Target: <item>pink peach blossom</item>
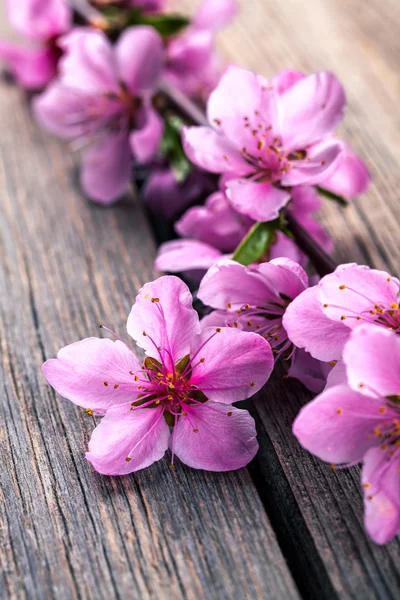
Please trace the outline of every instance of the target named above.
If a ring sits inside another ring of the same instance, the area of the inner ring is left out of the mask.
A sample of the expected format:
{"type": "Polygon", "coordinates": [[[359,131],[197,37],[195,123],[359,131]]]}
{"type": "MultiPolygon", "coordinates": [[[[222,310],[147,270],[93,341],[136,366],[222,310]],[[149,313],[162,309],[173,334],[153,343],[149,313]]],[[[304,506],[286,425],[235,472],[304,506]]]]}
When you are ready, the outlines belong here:
{"type": "Polygon", "coordinates": [[[251,397],[268,380],[273,364],[272,352],[268,342],[256,334],[214,327],[201,330],[197,314],[192,307],[192,297],[186,285],[176,277],[166,276],[144,286],[140,291],[127,322],[128,333],[146,353],[144,364],[140,363],[133,352],[120,340],[89,338],[63,348],[56,359],[47,361],[43,367],[44,376],[58,392],[91,413],[105,415],[93,433],[86,457],[100,473],[111,475],[126,474],[143,468],[162,458],[167,449],[171,449],[173,466],[175,454],[184,463],[194,468],[221,471],[236,469],[246,465],[254,456],[258,448],[254,423],[247,411],[233,407],[231,403],[251,397]]]}
{"type": "MultiPolygon", "coordinates": [[[[210,127],[189,127],[183,129],[183,140],[186,153],[195,164],[209,171],[228,175],[227,194],[234,209],[259,221],[269,221],[278,217],[280,209],[287,205],[292,195],[291,189],[301,185],[315,185],[330,180],[333,186],[332,179],[341,166],[346,153],[344,144],[332,136],[341,121],[345,104],[345,94],[341,85],[332,73],[322,72],[306,77],[299,72],[285,71],[269,81],[260,75],[233,65],[227,69],[208,101],[207,110],[210,127]]],[[[365,189],[367,177],[359,177],[359,166],[348,160],[339,181],[343,188],[355,190],[357,183],[348,184],[347,177],[362,178],[361,189],[365,189]]]]}
{"type": "Polygon", "coordinates": [[[131,153],[141,164],[149,161],[157,150],[163,131],[163,121],[151,104],[151,96],[162,69],[164,56],[161,38],[152,27],[140,26],[126,29],[120,37],[116,45],[112,46],[103,32],[85,28],[77,29],[61,39],[59,43],[65,53],[60,62],[60,76],[41,96],[34,100],[34,112],[39,122],[47,129],[65,139],[74,141],[77,146],[84,146],[81,184],[88,196],[102,203],[110,203],[126,191],[131,179],[131,153]]]}
{"type": "Polygon", "coordinates": [[[44,2],[40,0],[8,0],[7,5],[8,16],[11,24],[19,33],[32,44],[27,47],[4,41],[0,41],[0,58],[7,66],[18,84],[29,90],[38,90],[46,86],[56,75],[58,60],[61,55],[61,51],[57,44],[57,39],[71,28],[72,10],[66,0],[48,0],[44,2]]]}
{"type": "Polygon", "coordinates": [[[300,294],[290,305],[284,315],[283,323],[290,339],[296,346],[303,348],[318,360],[329,361],[340,359],[345,344],[353,329],[367,323],[400,333],[400,311],[399,307],[400,285],[399,280],[385,272],[351,263],[339,266],[334,272],[321,279],[318,285],[300,294]]]}
{"type": "Polygon", "coordinates": [[[303,447],[327,462],[348,466],[363,461],[362,478],[365,506],[365,527],[375,543],[384,544],[400,533],[400,337],[387,329],[369,325],[363,325],[352,331],[351,336],[344,348],[343,358],[347,374],[347,382],[332,386],[301,410],[293,425],[293,432],[303,447]]]}

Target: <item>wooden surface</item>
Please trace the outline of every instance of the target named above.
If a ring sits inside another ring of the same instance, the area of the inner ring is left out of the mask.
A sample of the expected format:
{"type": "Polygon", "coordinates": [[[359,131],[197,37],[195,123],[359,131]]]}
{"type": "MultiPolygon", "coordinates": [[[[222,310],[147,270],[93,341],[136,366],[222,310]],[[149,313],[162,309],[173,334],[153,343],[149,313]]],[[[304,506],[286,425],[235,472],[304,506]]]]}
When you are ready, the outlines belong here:
{"type": "MultiPolygon", "coordinates": [[[[104,598],[273,599],[398,598],[400,593],[400,544],[396,540],[383,549],[372,544],[363,533],[359,469],[334,472],[302,450],[291,436],[290,426],[302,403],[310,398],[301,385],[278,377],[250,404],[258,423],[261,451],[248,470],[227,474],[209,474],[180,467],[171,473],[163,461],[135,475],[115,479],[97,475],[83,457],[94,423],[82,410],[59,398],[47,385],[40,372],[41,363],[65,344],[96,333],[100,321],[123,333],[127,314],[139,287],[155,276],[151,268],[156,249],[141,207],[130,197],[111,209],[102,209],[86,202],[76,189],[72,158],[63,145],[45,135],[31,120],[21,91],[1,82],[0,97],[0,330],[1,350],[0,479],[0,598],[104,598]]],[[[321,0],[242,0],[242,11],[235,24],[221,36],[221,49],[230,60],[269,75],[283,68],[333,69],[346,86],[349,102],[343,133],[369,163],[375,181],[368,194],[345,211],[327,203],[322,218],[337,242],[336,258],[340,261],[355,260],[399,273],[399,189],[400,111],[399,107],[400,9],[397,1],[321,0]]],[[[174,2],[190,11],[198,1],[174,2]]]]}

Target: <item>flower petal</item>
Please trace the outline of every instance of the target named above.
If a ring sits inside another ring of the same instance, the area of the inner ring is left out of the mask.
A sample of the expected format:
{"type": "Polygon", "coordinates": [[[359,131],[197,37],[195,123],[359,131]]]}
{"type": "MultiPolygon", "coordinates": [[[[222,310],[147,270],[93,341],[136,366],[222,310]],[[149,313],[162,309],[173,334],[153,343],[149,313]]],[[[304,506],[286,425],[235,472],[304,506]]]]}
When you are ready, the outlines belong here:
{"type": "Polygon", "coordinates": [[[266,280],[268,287],[274,289],[277,297],[281,299],[282,295],[293,300],[296,297],[308,287],[308,277],[305,271],[297,262],[285,257],[279,257],[267,262],[262,263],[257,266],[255,270],[266,280]]]}
{"type": "Polygon", "coordinates": [[[386,272],[353,263],[340,265],[333,273],[321,279],[318,287],[320,303],[329,305],[323,310],[326,316],[335,321],[342,321],[348,327],[353,328],[363,324],[363,320],[372,321],[374,316],[369,312],[374,309],[375,304],[380,305],[387,310],[393,302],[397,302],[400,283],[396,278],[392,277],[386,272]],[[356,316],[362,317],[357,321],[356,316]]]}
{"type": "Polygon", "coordinates": [[[209,127],[184,127],[182,131],[182,138],[185,152],[190,160],[198,166],[210,172],[219,173],[234,171],[237,176],[244,176],[253,170],[245,160],[236,146],[225,137],[219,134],[209,127]]]}
{"type": "Polygon", "coordinates": [[[349,201],[355,197],[364,193],[367,189],[371,181],[370,174],[368,168],[362,159],[358,155],[354,153],[346,146],[345,150],[341,158],[339,166],[329,178],[321,181],[321,186],[326,189],[344,198],[349,201]]]}
{"type": "Polygon", "coordinates": [[[57,59],[55,54],[50,48],[28,49],[9,43],[0,41],[0,58],[7,66],[16,82],[23,87],[29,90],[39,90],[43,88],[55,77],[56,73],[57,59]]]}
{"type": "Polygon", "coordinates": [[[364,520],[366,530],[376,544],[385,544],[400,533],[400,485],[399,452],[390,458],[389,451],[384,452],[379,448],[372,448],[365,454],[362,475],[362,481],[364,488],[364,505],[365,509],[364,520]]]}
{"type": "Polygon", "coordinates": [[[317,296],[318,290],[317,286],[308,289],[303,292],[289,304],[283,317],[283,325],[287,333],[290,340],[299,348],[303,348],[315,358],[326,362],[339,359],[342,353],[344,345],[350,334],[349,329],[340,322],[335,322],[324,315],[322,306],[317,296]]]}
{"type": "Polygon", "coordinates": [[[254,333],[240,331],[228,328],[210,328],[205,329],[192,341],[190,354],[195,366],[190,379],[191,384],[196,386],[212,401],[228,404],[249,398],[257,392],[268,380],[273,368],[274,360],[270,346],[264,338],[254,333]]]}
{"type": "Polygon", "coordinates": [[[296,70],[288,69],[282,71],[278,74],[272,78],[271,83],[279,95],[283,94],[299,81],[307,77],[301,72],[296,70]]]}
{"type": "Polygon", "coordinates": [[[175,240],[165,243],[160,246],[154,266],[156,270],[167,272],[177,272],[179,273],[189,271],[204,271],[213,265],[216,261],[222,257],[221,252],[212,246],[196,240],[184,239],[182,240],[175,240]]]}
{"type": "Polygon", "coordinates": [[[72,10],[65,0],[47,0],[44,2],[41,0],[8,0],[7,5],[7,11],[10,22],[14,29],[29,39],[46,42],[68,31],[71,25],[72,10]]]}
{"type": "Polygon", "coordinates": [[[130,134],[130,144],[133,154],[139,163],[146,164],[154,157],[159,147],[162,138],[164,127],[164,122],[158,113],[153,108],[147,108],[142,110],[143,118],[143,123],[141,127],[130,134]]]}
{"type": "Polygon", "coordinates": [[[400,336],[395,333],[385,329],[368,325],[364,325],[353,332],[345,347],[343,357],[347,367],[348,384],[354,389],[371,393],[371,389],[383,397],[400,395],[400,336]]]}
{"type": "Polygon", "coordinates": [[[234,0],[204,0],[196,12],[192,21],[193,26],[197,29],[204,29],[213,33],[216,33],[228,25],[236,15],[238,11],[238,6],[234,0]]]}
{"type": "Polygon", "coordinates": [[[285,186],[310,185],[318,184],[325,178],[327,173],[343,151],[343,147],[341,143],[332,138],[328,140],[315,145],[311,147],[307,150],[307,159],[293,161],[291,168],[281,177],[281,184],[285,186]]]}
{"type": "MultiPolygon", "coordinates": [[[[217,131],[225,136],[240,150],[245,149],[245,153],[260,158],[263,154],[259,147],[259,142],[267,146],[273,142],[272,126],[274,126],[277,118],[276,109],[276,95],[270,87],[266,79],[249,70],[233,65],[229,65],[214,91],[210,94],[207,105],[207,114],[210,124],[216,127],[217,131]]],[[[253,167],[253,171],[257,169],[253,167]]]]}
{"type": "Polygon", "coordinates": [[[257,272],[233,261],[224,260],[212,266],[203,279],[200,285],[197,296],[203,303],[214,308],[221,309],[231,308],[235,310],[242,308],[246,304],[257,306],[265,304],[273,295],[270,288],[267,283],[257,272]]]}
{"type": "Polygon", "coordinates": [[[280,97],[280,104],[283,115],[281,131],[286,149],[298,150],[317,142],[334,132],[342,119],[346,99],[343,87],[334,75],[328,72],[320,72],[299,80],[280,97]]]}
{"type": "Polygon", "coordinates": [[[59,64],[60,78],[61,83],[72,90],[78,90],[80,94],[84,93],[94,95],[109,93],[119,94],[120,89],[117,74],[116,62],[113,48],[106,35],[102,32],[94,29],[81,27],[75,29],[58,40],[58,44],[64,52],[59,64]]]}
{"type": "Polygon", "coordinates": [[[42,367],[43,373],[49,383],[59,394],[80,406],[92,409],[107,409],[114,405],[135,400],[137,392],[137,384],[130,372],[140,371],[141,366],[135,355],[120,341],[115,342],[106,338],[102,339],[91,337],[69,345],[61,349],[58,353],[57,358],[46,361],[42,367]],[[117,384],[117,388],[113,387],[117,384]]]}
{"type": "Polygon", "coordinates": [[[228,471],[243,467],[249,463],[258,451],[258,445],[254,420],[246,410],[241,410],[231,406],[226,406],[212,402],[208,402],[203,405],[186,407],[188,417],[181,417],[176,427],[173,443],[175,453],[183,463],[193,468],[214,471],[228,471]]]}
{"type": "Polygon", "coordinates": [[[130,184],[131,172],[131,154],[127,132],[122,131],[115,134],[111,134],[88,148],[84,153],[81,176],[81,184],[84,191],[90,198],[99,202],[106,204],[112,203],[128,190],[130,184]]]}
{"type": "Polygon", "coordinates": [[[154,28],[149,26],[136,26],[126,29],[120,37],[115,47],[116,58],[118,66],[119,77],[126,85],[132,94],[137,94],[146,91],[152,90],[161,74],[164,62],[164,51],[161,38],[154,28]]]}
{"type": "Polygon", "coordinates": [[[199,320],[198,316],[192,305],[192,296],[186,284],[177,277],[173,276],[164,276],[152,282],[145,284],[141,289],[131,310],[127,323],[127,329],[130,336],[137,341],[138,346],[146,350],[146,354],[160,360],[160,354],[168,368],[172,368],[175,363],[186,356],[190,350],[192,338],[200,331],[199,320]],[[156,347],[162,348],[159,352],[156,347]]]}
{"type": "Polygon", "coordinates": [[[318,393],[322,392],[325,387],[327,381],[327,377],[332,368],[329,364],[314,359],[310,354],[299,348],[296,348],[290,368],[288,372],[289,376],[297,379],[303,383],[303,385],[313,392],[318,393]]]}
{"type": "Polygon", "coordinates": [[[307,450],[325,461],[333,463],[352,463],[361,461],[366,451],[370,448],[380,444],[380,438],[374,435],[374,430],[390,418],[395,418],[396,412],[389,409],[385,414],[380,414],[381,401],[353,390],[344,384],[327,389],[314,400],[302,408],[293,425],[293,432],[302,446],[307,450]]]}
{"type": "Polygon", "coordinates": [[[270,221],[278,218],[280,210],[288,203],[291,197],[290,193],[269,183],[260,183],[244,179],[235,179],[227,182],[227,196],[235,210],[252,218],[257,221],[270,221]]]}
{"type": "Polygon", "coordinates": [[[163,408],[131,410],[126,408],[110,410],[93,432],[89,445],[89,450],[86,454],[87,460],[92,463],[97,472],[107,475],[124,475],[144,468],[161,459],[168,448],[170,433],[169,429],[163,417],[163,408]]]}

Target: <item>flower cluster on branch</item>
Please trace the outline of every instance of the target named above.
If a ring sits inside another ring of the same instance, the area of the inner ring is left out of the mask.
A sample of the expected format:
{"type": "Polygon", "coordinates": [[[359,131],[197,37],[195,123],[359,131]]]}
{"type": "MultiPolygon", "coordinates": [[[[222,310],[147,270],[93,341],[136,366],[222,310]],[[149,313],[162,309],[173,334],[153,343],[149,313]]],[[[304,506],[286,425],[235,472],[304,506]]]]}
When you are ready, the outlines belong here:
{"type": "Polygon", "coordinates": [[[300,411],[292,430],[302,446],[336,468],[361,464],[366,528],[375,543],[384,544],[400,532],[400,284],[396,276],[356,264],[341,265],[328,274],[333,243],[315,216],[325,198],[344,206],[367,190],[371,177],[363,160],[335,133],[344,116],[346,98],[343,86],[332,72],[307,74],[289,69],[268,78],[232,64],[225,68],[215,46],[217,33],[231,21],[237,10],[234,0],[205,0],[192,18],[168,12],[165,0],[8,0],[8,12],[11,24],[25,39],[24,45],[0,42],[0,58],[17,83],[34,94],[31,107],[38,123],[81,153],[81,187],[87,197],[105,206],[117,201],[133,183],[141,184],[141,196],[157,220],[173,226],[176,236],[159,246],[155,269],[188,277],[202,306],[199,320],[188,285],[176,276],[166,275],[141,287],[128,319],[127,332],[139,348],[138,354],[107,326],[102,328],[116,338],[88,338],[65,347],[42,367],[45,377],[58,393],[100,419],[92,434],[86,459],[103,475],[121,475],[144,469],[170,452],[170,468],[175,468],[176,458],[192,468],[223,471],[244,467],[258,450],[254,421],[247,411],[234,405],[254,395],[268,380],[278,360],[287,366],[285,378],[295,377],[318,396],[300,411]],[[312,271],[309,264],[324,265],[319,274],[312,271]]]}

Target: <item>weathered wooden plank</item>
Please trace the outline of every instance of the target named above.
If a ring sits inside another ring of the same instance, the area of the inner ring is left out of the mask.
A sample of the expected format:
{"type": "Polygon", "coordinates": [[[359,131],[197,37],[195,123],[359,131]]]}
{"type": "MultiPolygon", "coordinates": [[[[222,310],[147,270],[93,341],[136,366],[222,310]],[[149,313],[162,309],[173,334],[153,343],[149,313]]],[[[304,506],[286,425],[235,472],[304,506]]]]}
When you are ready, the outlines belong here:
{"type": "MultiPolygon", "coordinates": [[[[321,217],[336,241],[336,257],[339,262],[355,261],[398,273],[400,254],[398,231],[400,217],[398,152],[400,147],[400,115],[398,105],[400,82],[398,71],[400,48],[399,28],[400,10],[397,0],[382,2],[374,0],[362,5],[356,0],[325,1],[321,0],[274,2],[270,0],[254,0],[241,3],[241,15],[222,38],[222,49],[235,62],[268,75],[285,68],[296,68],[309,72],[329,69],[335,72],[345,85],[349,102],[342,133],[369,163],[374,182],[368,194],[345,210],[327,202],[321,217]]],[[[280,542],[303,596],[309,598],[398,598],[400,591],[400,542],[396,540],[384,548],[377,547],[365,537],[362,524],[362,502],[359,481],[359,469],[334,472],[301,449],[291,434],[291,424],[302,404],[309,398],[301,385],[276,379],[254,401],[259,421],[261,449],[252,470],[270,517],[278,533],[280,542]]]]}
{"type": "Polygon", "coordinates": [[[41,362],[54,355],[61,346],[89,335],[97,335],[97,324],[101,321],[122,332],[128,311],[141,284],[153,278],[154,244],[141,207],[130,198],[107,210],[86,202],[71,185],[74,163],[64,146],[51,139],[32,122],[20,90],[2,83],[0,89],[0,258],[1,414],[0,441],[1,467],[0,552],[2,597],[35,599],[116,598],[264,598],[266,588],[271,599],[299,597],[252,480],[246,470],[228,474],[207,474],[182,467],[170,472],[167,460],[133,476],[110,478],[97,475],[83,457],[94,422],[83,411],[54,394],[40,373],[41,362]]]}

